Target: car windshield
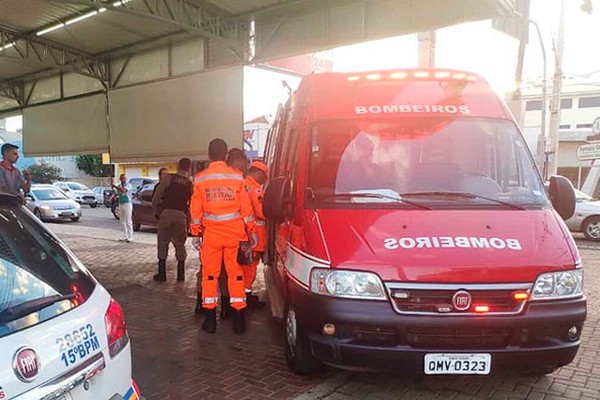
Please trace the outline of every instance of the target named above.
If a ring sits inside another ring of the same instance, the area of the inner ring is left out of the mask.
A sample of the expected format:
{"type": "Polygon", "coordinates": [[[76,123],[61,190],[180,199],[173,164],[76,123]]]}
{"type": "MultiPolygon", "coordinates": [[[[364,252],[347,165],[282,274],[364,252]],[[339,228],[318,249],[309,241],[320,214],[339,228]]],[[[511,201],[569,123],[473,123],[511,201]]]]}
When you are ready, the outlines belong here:
{"type": "Polygon", "coordinates": [[[77,183],[67,183],[68,188],[72,190],[89,190],[89,188],[84,185],[77,183]]]}
{"type": "Polygon", "coordinates": [[[496,207],[548,206],[548,200],[540,177],[524,142],[515,125],[511,121],[457,117],[429,117],[423,116],[388,119],[365,119],[320,122],[313,127],[311,135],[311,152],[307,182],[309,203],[322,206],[333,203],[395,203],[401,207],[403,198],[429,206],[496,207]]]}
{"type": "Polygon", "coordinates": [[[89,297],[95,286],[95,282],[79,261],[39,222],[33,218],[20,207],[2,204],[0,199],[0,269],[0,338],[52,318],[72,309],[89,297]]]}
{"type": "Polygon", "coordinates": [[[64,195],[61,191],[54,189],[48,188],[43,189],[31,189],[36,198],[43,201],[60,200],[68,199],[68,197],[64,195]]]}

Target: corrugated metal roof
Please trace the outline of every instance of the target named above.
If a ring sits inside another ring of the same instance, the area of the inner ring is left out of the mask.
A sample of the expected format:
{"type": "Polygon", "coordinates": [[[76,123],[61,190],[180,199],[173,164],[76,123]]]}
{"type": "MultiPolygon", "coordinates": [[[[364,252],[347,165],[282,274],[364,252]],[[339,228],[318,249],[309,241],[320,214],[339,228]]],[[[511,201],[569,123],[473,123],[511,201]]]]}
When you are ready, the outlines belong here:
{"type": "Polygon", "coordinates": [[[38,66],[32,66],[26,65],[19,61],[9,59],[0,57],[0,79],[12,79],[20,76],[38,71],[41,68],[38,66]]]}
{"type": "Polygon", "coordinates": [[[61,28],[44,35],[44,38],[59,44],[75,48],[94,55],[107,52],[116,49],[181,31],[181,29],[170,24],[143,17],[110,11],[106,11],[84,21],[61,28]]]}
{"type": "Polygon", "coordinates": [[[257,10],[264,9],[268,7],[281,5],[285,3],[299,2],[295,0],[221,0],[209,0],[209,2],[217,7],[222,9],[235,16],[242,14],[246,14],[257,10]]]}
{"type": "Polygon", "coordinates": [[[0,0],[0,25],[2,25],[20,32],[28,33],[53,24],[60,20],[81,12],[87,8],[83,6],[68,4],[67,5],[59,4],[37,0],[0,0]]]}

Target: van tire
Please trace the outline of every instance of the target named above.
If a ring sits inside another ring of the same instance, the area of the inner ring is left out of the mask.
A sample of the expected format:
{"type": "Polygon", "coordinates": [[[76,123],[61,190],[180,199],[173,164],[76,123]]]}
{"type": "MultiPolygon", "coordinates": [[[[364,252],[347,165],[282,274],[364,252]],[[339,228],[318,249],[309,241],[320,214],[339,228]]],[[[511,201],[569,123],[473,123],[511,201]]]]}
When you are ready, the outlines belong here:
{"type": "Polygon", "coordinates": [[[586,239],[594,241],[600,241],[600,231],[596,234],[594,231],[596,230],[592,227],[597,225],[600,226],[600,216],[593,216],[586,218],[582,224],[582,228],[581,229],[586,239]]]}
{"type": "Polygon", "coordinates": [[[296,317],[296,313],[293,307],[288,304],[286,308],[285,325],[285,354],[288,367],[295,373],[299,375],[310,375],[315,373],[320,369],[321,365],[320,361],[315,358],[312,353],[307,333],[299,322],[296,317]]]}
{"type": "Polygon", "coordinates": [[[97,204],[95,203],[93,203],[91,204],[90,205],[91,208],[96,208],[97,206],[97,204]]]}

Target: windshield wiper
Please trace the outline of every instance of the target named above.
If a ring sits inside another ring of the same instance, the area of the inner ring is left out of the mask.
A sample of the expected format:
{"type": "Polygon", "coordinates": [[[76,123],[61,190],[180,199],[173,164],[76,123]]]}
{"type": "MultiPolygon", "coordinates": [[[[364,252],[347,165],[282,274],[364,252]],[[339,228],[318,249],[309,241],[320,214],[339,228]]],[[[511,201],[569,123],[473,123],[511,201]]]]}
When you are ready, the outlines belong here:
{"type": "Polygon", "coordinates": [[[379,193],[336,193],[331,195],[319,196],[318,200],[321,200],[329,198],[346,198],[350,199],[355,198],[373,198],[394,200],[394,201],[407,204],[416,208],[427,210],[431,210],[431,208],[427,206],[421,204],[417,202],[406,200],[402,198],[386,195],[379,193]]]}
{"type": "Polygon", "coordinates": [[[515,204],[492,198],[477,194],[464,192],[442,191],[427,191],[423,192],[416,192],[402,193],[401,196],[404,197],[456,197],[474,199],[476,198],[481,199],[505,206],[513,209],[522,210],[526,210],[526,208],[522,206],[515,204]]]}
{"type": "Polygon", "coordinates": [[[4,324],[11,321],[21,318],[30,314],[41,310],[60,301],[70,300],[74,298],[76,294],[70,294],[68,295],[56,295],[32,300],[6,309],[0,313],[0,324],[4,324]]]}

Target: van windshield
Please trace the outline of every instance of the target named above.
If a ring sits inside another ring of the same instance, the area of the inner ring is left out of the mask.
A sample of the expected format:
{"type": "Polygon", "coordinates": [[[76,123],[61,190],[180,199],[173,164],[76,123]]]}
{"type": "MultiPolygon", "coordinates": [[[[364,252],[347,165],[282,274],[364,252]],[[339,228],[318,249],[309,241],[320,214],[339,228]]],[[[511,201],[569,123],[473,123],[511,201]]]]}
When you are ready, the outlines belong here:
{"type": "Polygon", "coordinates": [[[422,117],[327,121],[316,123],[311,132],[311,152],[307,182],[309,203],[322,205],[340,203],[398,203],[401,207],[403,198],[429,206],[488,207],[504,208],[511,205],[521,208],[529,206],[538,207],[548,206],[548,200],[540,177],[524,142],[515,125],[510,121],[462,117],[422,117]]]}

